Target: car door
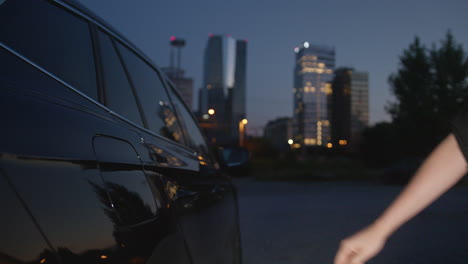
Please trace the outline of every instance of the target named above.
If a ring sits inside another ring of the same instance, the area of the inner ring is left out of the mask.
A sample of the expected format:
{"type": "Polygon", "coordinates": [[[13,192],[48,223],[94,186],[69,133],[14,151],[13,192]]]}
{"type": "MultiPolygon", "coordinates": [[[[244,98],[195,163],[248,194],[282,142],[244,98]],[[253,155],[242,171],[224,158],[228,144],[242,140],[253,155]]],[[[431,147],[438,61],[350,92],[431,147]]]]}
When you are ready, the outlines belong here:
{"type": "Polygon", "coordinates": [[[197,126],[194,122],[190,127],[176,108],[186,111],[185,106],[173,103],[179,98],[169,96],[159,73],[153,66],[123,43],[116,42],[117,49],[122,58],[136,97],[140,104],[146,130],[139,132],[150,155],[141,157],[143,163],[148,174],[152,174],[166,183],[168,193],[171,202],[167,205],[173,209],[184,235],[194,263],[230,263],[233,255],[232,239],[237,231],[235,210],[232,187],[228,179],[220,174],[215,162],[209,156],[207,147],[201,134],[194,141],[193,134],[200,133],[197,126]],[[167,138],[162,141],[160,137],[167,138]]]}
{"type": "MultiPolygon", "coordinates": [[[[96,136],[93,141],[94,150],[99,162],[100,169],[105,188],[95,188],[99,194],[104,205],[114,224],[114,236],[118,243],[138,256],[134,261],[152,263],[166,263],[183,264],[190,263],[190,257],[185,246],[185,240],[171,211],[166,193],[165,183],[159,179],[158,175],[152,174],[143,167],[142,159],[151,155],[152,151],[145,147],[145,132],[154,120],[146,116],[144,111],[148,106],[142,104],[129,73],[131,71],[125,63],[113,37],[95,26],[94,33],[99,55],[101,84],[103,85],[104,103],[111,109],[116,126],[114,130],[96,136]]],[[[161,142],[155,144],[161,147],[161,142]]]]}
{"type": "Polygon", "coordinates": [[[196,153],[199,164],[199,173],[193,177],[182,177],[179,182],[181,190],[188,195],[188,203],[182,200],[177,209],[178,215],[180,221],[195,260],[201,263],[240,263],[241,258],[240,237],[236,191],[228,176],[220,171],[219,166],[210,153],[204,137],[194,119],[172,84],[167,81],[166,86],[183,128],[188,147],[196,153]]]}

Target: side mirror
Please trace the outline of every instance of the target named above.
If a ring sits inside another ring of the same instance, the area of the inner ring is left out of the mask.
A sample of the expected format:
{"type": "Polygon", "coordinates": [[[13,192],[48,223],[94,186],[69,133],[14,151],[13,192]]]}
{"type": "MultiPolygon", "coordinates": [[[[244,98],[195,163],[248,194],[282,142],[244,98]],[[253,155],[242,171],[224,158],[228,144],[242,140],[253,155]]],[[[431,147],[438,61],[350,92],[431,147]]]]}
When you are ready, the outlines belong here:
{"type": "Polygon", "coordinates": [[[248,165],[250,153],[245,149],[243,148],[235,148],[227,147],[221,149],[221,155],[224,165],[228,168],[244,167],[248,165]]]}
{"type": "Polygon", "coordinates": [[[218,156],[224,170],[228,174],[232,177],[244,177],[249,175],[250,167],[249,161],[250,157],[250,153],[246,149],[237,147],[225,147],[218,149],[218,156]]]}

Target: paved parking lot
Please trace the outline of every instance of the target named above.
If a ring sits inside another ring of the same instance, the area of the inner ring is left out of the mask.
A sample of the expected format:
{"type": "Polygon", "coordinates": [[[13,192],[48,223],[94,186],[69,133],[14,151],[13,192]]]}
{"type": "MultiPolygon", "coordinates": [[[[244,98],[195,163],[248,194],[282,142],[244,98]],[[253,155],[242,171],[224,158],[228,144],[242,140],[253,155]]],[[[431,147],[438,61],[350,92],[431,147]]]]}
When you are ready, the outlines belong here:
{"type": "MultiPolygon", "coordinates": [[[[340,240],[372,221],[402,189],[397,186],[383,186],[364,183],[355,183],[309,182],[305,183],[257,182],[250,179],[234,179],[239,189],[241,227],[244,256],[244,264],[317,263],[315,264],[331,263],[340,240]]],[[[468,187],[456,187],[402,228],[389,240],[387,246],[381,254],[369,263],[389,264],[400,263],[408,264],[451,263],[468,263],[468,187]]]]}

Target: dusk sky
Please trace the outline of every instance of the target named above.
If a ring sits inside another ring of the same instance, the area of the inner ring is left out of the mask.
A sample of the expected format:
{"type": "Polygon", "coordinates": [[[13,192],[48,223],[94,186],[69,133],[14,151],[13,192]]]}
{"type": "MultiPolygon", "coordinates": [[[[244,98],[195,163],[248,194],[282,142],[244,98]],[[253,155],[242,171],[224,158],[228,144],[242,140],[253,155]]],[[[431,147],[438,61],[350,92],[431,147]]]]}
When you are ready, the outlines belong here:
{"type": "Polygon", "coordinates": [[[186,70],[186,76],[194,79],[195,96],[202,84],[203,54],[209,34],[231,34],[233,38],[248,39],[247,89],[247,115],[250,133],[259,134],[267,121],[284,116],[292,116],[293,106],[293,90],[294,48],[305,41],[315,44],[333,46],[336,51],[336,65],[353,67],[357,70],[369,72],[370,116],[370,124],[389,119],[384,109],[387,102],[393,100],[387,80],[389,75],[397,71],[399,57],[413,40],[415,36],[419,36],[425,45],[438,44],[450,28],[456,40],[468,51],[468,0],[448,1],[423,0],[411,1],[351,1],[273,0],[266,1],[244,0],[233,1],[203,0],[198,1],[188,0],[159,1],[149,0],[130,1],[126,0],[78,0],[116,28],[136,45],[160,67],[168,66],[170,52],[169,41],[170,35],[186,39],[187,45],[182,52],[182,68],[186,70]]]}

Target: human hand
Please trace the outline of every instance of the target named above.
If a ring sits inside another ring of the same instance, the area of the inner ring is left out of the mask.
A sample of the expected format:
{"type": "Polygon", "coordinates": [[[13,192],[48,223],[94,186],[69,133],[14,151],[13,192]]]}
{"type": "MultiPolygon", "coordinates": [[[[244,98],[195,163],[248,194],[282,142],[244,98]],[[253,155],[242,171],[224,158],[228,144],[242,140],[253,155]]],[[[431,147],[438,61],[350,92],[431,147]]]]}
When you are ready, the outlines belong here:
{"type": "Polygon", "coordinates": [[[334,264],[362,264],[364,263],[379,253],[385,244],[386,240],[385,236],[381,234],[377,228],[373,226],[370,226],[363,229],[357,233],[343,240],[342,241],[335,257],[334,264]]]}

